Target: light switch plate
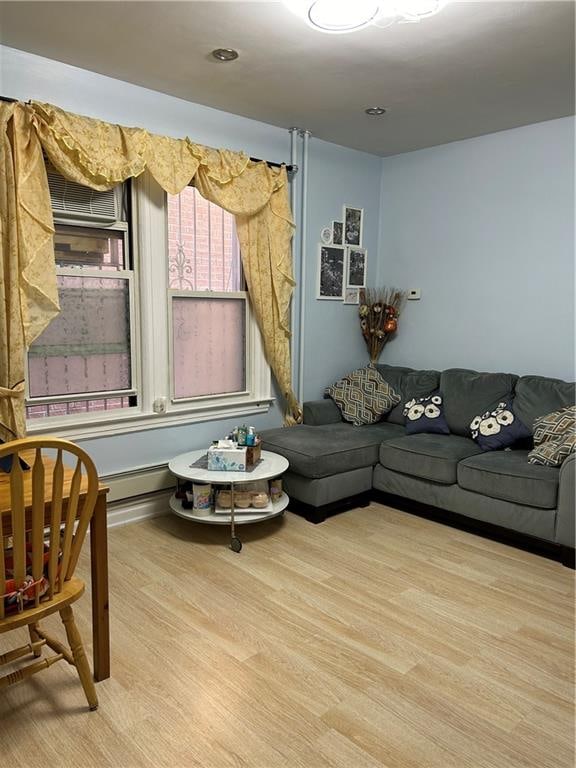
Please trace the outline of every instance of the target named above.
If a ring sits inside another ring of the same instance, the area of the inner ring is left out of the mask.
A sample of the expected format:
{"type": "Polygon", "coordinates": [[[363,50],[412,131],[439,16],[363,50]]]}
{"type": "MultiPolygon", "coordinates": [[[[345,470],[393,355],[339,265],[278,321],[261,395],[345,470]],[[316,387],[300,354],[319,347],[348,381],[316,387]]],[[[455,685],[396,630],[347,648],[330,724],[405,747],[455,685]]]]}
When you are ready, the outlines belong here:
{"type": "Polygon", "coordinates": [[[408,290],[408,294],[407,299],[410,300],[419,300],[421,297],[421,289],[419,288],[413,288],[408,290]]]}

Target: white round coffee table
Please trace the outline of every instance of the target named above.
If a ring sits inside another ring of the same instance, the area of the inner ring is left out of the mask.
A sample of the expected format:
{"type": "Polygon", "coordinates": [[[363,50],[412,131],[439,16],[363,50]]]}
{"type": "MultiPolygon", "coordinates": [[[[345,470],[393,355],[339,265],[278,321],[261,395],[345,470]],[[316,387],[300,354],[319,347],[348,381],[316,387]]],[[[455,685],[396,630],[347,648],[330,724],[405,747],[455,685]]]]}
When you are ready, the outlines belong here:
{"type": "Polygon", "coordinates": [[[170,508],[179,516],[196,522],[220,525],[230,525],[231,532],[230,548],[237,553],[241,550],[242,545],[234,530],[237,525],[260,522],[283,514],[289,502],[288,496],[284,493],[265,510],[260,511],[255,509],[239,512],[234,506],[234,493],[236,486],[256,481],[272,479],[281,475],[288,469],[289,463],[284,457],[269,451],[261,451],[261,461],[251,470],[244,472],[209,470],[201,466],[195,466],[207,455],[204,449],[177,455],[168,464],[169,471],[177,477],[187,481],[217,485],[230,486],[232,502],[230,510],[225,513],[212,511],[209,515],[198,514],[194,509],[185,509],[180,499],[173,495],[170,500],[170,508]]]}

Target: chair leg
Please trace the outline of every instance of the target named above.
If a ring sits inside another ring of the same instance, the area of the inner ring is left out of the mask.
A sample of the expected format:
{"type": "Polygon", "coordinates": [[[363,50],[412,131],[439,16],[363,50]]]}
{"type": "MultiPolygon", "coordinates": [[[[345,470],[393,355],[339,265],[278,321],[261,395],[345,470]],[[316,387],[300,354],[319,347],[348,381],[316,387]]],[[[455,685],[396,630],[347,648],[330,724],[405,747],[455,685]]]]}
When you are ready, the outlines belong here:
{"type": "MultiPolygon", "coordinates": [[[[36,629],[38,625],[35,623],[28,625],[29,634],[31,643],[39,642],[42,638],[37,634],[36,629]]],[[[39,658],[42,654],[41,648],[34,652],[34,657],[39,658]]]]}
{"type": "Polygon", "coordinates": [[[71,606],[67,606],[60,611],[60,615],[66,631],[67,639],[71,649],[74,660],[89,706],[90,710],[96,710],[98,706],[98,701],[93,680],[80,635],[76,626],[73,613],[71,606]]]}

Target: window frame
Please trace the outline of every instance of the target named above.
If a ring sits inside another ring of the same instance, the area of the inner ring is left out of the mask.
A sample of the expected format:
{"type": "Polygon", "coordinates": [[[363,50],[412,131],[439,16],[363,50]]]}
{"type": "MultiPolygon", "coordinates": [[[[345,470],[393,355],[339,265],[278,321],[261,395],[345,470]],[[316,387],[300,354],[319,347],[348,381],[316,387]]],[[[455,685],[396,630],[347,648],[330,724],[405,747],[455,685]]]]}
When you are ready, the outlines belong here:
{"type": "MultiPolygon", "coordinates": [[[[131,223],[102,224],[99,228],[114,229],[123,224],[126,233],[125,240],[126,253],[133,273],[131,315],[132,386],[138,398],[138,405],[108,411],[27,419],[27,434],[51,432],[73,439],[86,439],[123,434],[183,424],[267,413],[275,399],[271,391],[271,372],[265,356],[261,335],[246,291],[223,294],[229,298],[241,292],[246,300],[246,391],[175,400],[172,377],[171,293],[218,298],[218,291],[180,292],[169,288],[168,257],[167,195],[147,171],[130,184],[131,223]],[[158,258],[158,254],[165,254],[163,259],[158,258]]],[[[67,218],[54,218],[55,223],[71,226],[96,226],[98,222],[67,218]]],[[[86,274],[82,268],[72,268],[75,275],[86,274]]],[[[27,400],[26,405],[41,404],[35,398],[33,403],[27,400]]],[[[76,400],[90,399],[82,394],[76,400]]]]}
{"type": "MultiPolygon", "coordinates": [[[[173,298],[194,299],[207,299],[242,300],[244,304],[244,327],[245,331],[244,348],[244,359],[248,362],[252,353],[252,346],[249,333],[250,315],[249,300],[247,291],[221,292],[217,291],[186,291],[168,288],[168,316],[172,317],[173,298]]],[[[172,404],[179,404],[186,403],[195,404],[217,398],[223,400],[234,396],[243,397],[249,394],[252,389],[252,383],[249,379],[252,372],[248,364],[245,364],[245,389],[231,393],[221,393],[183,397],[176,397],[175,393],[176,385],[174,371],[174,328],[173,323],[169,323],[169,349],[170,399],[172,404]]]]}
{"type": "MultiPolygon", "coordinates": [[[[56,264],[56,276],[125,280],[128,288],[129,304],[130,358],[130,374],[131,388],[119,390],[95,391],[69,394],[38,396],[30,396],[29,358],[26,352],[26,367],[27,371],[25,393],[26,407],[48,405],[66,402],[78,402],[90,400],[137,397],[140,386],[140,373],[138,345],[139,332],[137,320],[138,312],[138,293],[135,287],[136,275],[130,245],[130,227],[126,221],[104,222],[95,220],[55,217],[54,225],[116,232],[122,234],[124,265],[123,270],[101,270],[81,265],[63,267],[56,264]]],[[[27,418],[27,432],[31,434],[43,432],[54,427],[65,429],[67,425],[94,421],[94,413],[102,415],[102,412],[68,414],[64,416],[52,416],[27,418]]],[[[114,410],[125,414],[133,410],[135,405],[114,410]]]]}

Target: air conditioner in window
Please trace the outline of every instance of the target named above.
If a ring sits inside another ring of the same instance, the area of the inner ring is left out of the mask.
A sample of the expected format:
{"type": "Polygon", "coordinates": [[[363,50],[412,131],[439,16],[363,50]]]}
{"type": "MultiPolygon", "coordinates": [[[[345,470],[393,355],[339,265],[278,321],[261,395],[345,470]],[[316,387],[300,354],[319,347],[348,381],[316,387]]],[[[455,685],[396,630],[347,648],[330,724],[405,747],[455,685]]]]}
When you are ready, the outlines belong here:
{"type": "Polygon", "coordinates": [[[53,212],[55,218],[64,218],[99,221],[112,223],[123,220],[122,209],[122,185],[103,192],[94,190],[65,178],[52,167],[47,164],[47,173],[53,212]]]}

